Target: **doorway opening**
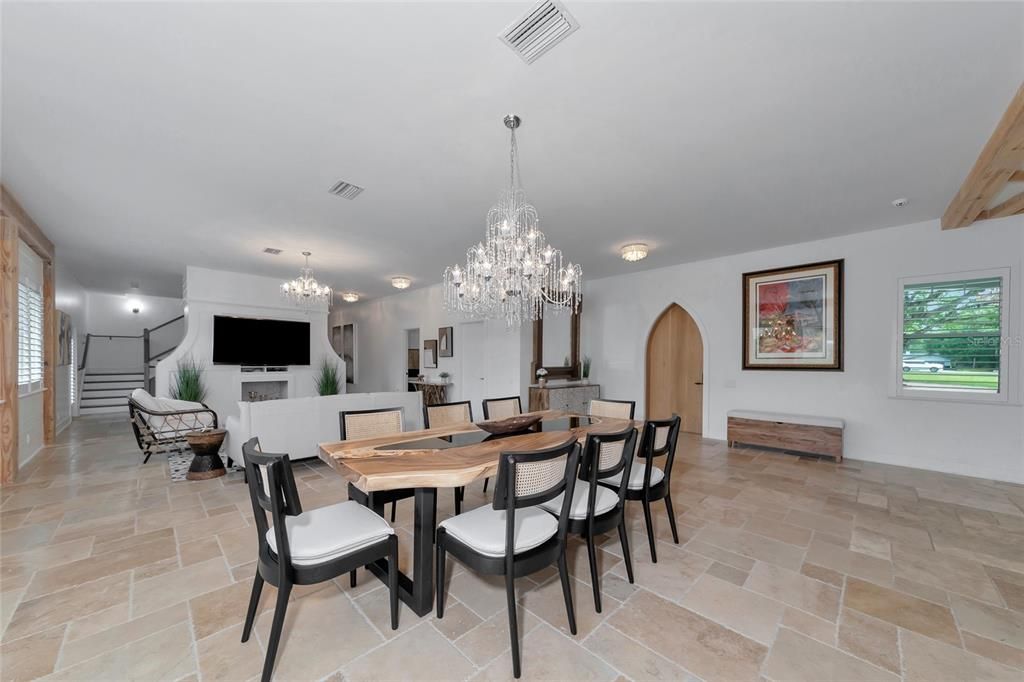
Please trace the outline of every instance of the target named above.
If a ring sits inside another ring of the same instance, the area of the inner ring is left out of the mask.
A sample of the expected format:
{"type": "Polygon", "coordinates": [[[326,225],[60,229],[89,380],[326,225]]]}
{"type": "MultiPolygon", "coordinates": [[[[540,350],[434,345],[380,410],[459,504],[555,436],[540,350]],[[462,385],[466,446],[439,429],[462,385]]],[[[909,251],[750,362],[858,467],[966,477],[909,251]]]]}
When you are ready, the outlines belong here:
{"type": "Polygon", "coordinates": [[[704,345],[700,330],[690,313],[674,302],[660,314],[652,327],[648,338],[646,352],[646,379],[645,383],[646,415],[648,419],[666,419],[677,413],[681,418],[681,431],[702,436],[703,428],[703,393],[704,345]]]}
{"type": "MultiPolygon", "coordinates": [[[[405,357],[406,376],[408,380],[414,380],[421,375],[420,352],[419,348],[420,336],[420,332],[418,328],[405,330],[406,341],[405,346],[406,350],[405,357]]],[[[407,390],[412,391],[416,390],[415,385],[409,384],[407,390]]]]}

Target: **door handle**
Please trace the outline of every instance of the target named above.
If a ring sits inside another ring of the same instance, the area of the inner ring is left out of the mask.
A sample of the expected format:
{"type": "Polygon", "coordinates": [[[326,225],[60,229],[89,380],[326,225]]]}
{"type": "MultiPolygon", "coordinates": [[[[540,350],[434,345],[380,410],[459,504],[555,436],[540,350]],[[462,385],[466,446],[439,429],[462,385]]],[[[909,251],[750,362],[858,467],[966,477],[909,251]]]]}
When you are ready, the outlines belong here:
{"type": "Polygon", "coordinates": [[[703,385],[703,382],[701,381],[699,382],[695,382],[694,385],[703,385]]]}

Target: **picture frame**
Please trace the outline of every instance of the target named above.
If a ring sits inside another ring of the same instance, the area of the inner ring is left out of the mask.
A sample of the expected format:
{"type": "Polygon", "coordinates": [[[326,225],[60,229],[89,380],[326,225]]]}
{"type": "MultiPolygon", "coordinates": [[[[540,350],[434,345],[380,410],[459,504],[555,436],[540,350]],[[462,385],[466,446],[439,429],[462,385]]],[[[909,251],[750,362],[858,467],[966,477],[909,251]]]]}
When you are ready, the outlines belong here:
{"type": "Polygon", "coordinates": [[[421,359],[422,364],[421,365],[422,368],[437,368],[437,361],[438,341],[435,339],[432,339],[423,341],[423,353],[421,359]]]}
{"type": "Polygon", "coordinates": [[[454,352],[453,343],[454,336],[453,331],[453,327],[450,326],[446,327],[442,327],[438,329],[438,357],[453,357],[454,352]]]}
{"type": "Polygon", "coordinates": [[[743,295],[742,313],[743,317],[743,370],[778,370],[843,371],[843,283],[844,259],[837,259],[794,266],[749,272],[742,275],[743,295]]]}
{"type": "Polygon", "coordinates": [[[65,366],[70,365],[72,361],[71,352],[71,348],[73,332],[71,316],[62,311],[58,310],[58,366],[65,366]]]}

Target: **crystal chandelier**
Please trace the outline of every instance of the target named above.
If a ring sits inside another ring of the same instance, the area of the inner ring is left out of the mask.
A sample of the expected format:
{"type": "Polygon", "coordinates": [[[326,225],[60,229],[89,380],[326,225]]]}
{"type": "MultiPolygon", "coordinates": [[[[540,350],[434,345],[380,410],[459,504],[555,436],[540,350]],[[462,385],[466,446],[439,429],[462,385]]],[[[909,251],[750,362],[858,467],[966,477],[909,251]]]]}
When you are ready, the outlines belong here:
{"type": "Polygon", "coordinates": [[[302,269],[299,277],[281,285],[283,296],[294,304],[309,307],[316,304],[329,303],[332,297],[332,291],[330,287],[319,284],[313,276],[312,270],[309,266],[309,257],[312,253],[304,250],[305,265],[302,269]]]}
{"type": "Polygon", "coordinates": [[[542,319],[545,310],[577,312],[580,304],[582,272],[580,265],[570,263],[563,265],[562,252],[548,244],[545,236],[539,229],[536,209],[526,201],[520,180],[516,131],[522,120],[511,114],[504,118],[504,124],[511,132],[509,188],[502,193],[498,202],[488,212],[485,240],[467,249],[465,266],[456,265],[445,269],[443,279],[445,308],[478,318],[503,318],[508,327],[517,327],[524,322],[542,319]]]}

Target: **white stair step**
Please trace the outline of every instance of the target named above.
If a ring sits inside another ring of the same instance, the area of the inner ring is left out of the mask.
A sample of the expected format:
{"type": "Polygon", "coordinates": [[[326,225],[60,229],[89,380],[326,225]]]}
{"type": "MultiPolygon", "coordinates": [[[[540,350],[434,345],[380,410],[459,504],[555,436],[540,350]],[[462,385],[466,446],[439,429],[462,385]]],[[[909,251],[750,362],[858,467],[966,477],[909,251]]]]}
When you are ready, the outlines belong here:
{"type": "Polygon", "coordinates": [[[82,396],[85,397],[91,395],[106,393],[115,393],[119,395],[129,396],[131,392],[137,388],[143,388],[142,384],[117,384],[97,383],[95,384],[83,385],[82,390],[82,396]]]}
{"type": "Polygon", "coordinates": [[[126,417],[128,413],[127,405],[116,405],[92,406],[82,403],[79,407],[79,414],[102,414],[111,413],[124,414],[126,417]]]}
{"type": "Polygon", "coordinates": [[[127,399],[130,395],[133,389],[122,387],[114,387],[110,388],[83,388],[81,395],[82,401],[91,400],[120,399],[127,399]]]}

